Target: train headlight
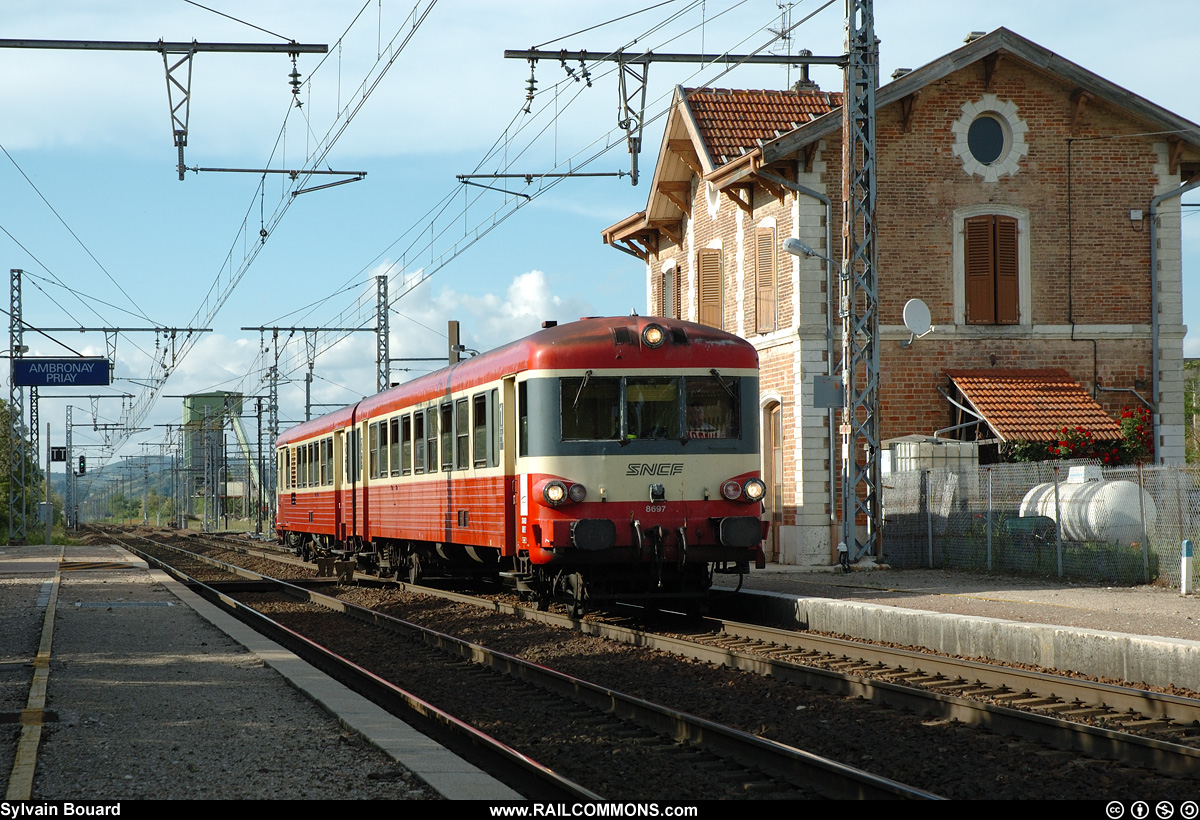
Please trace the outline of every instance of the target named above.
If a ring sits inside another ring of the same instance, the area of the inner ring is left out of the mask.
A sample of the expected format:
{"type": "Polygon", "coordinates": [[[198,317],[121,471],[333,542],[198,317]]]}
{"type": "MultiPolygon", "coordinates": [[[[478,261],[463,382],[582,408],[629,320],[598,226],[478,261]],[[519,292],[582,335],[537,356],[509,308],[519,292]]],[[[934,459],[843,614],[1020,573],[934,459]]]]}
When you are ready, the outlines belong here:
{"type": "Polygon", "coordinates": [[[641,333],[643,342],[647,347],[656,348],[661,347],[665,340],[665,332],[663,328],[656,324],[648,324],[641,333]]]}
{"type": "Polygon", "coordinates": [[[543,489],[543,497],[547,504],[551,506],[559,506],[567,497],[567,490],[564,484],[560,481],[555,480],[547,483],[543,489]]]}
{"type": "Polygon", "coordinates": [[[722,496],[729,501],[734,501],[741,497],[742,493],[742,487],[737,481],[731,480],[723,483],[721,490],[722,496]]]}
{"type": "Polygon", "coordinates": [[[760,479],[752,478],[745,483],[744,492],[746,498],[752,502],[761,501],[765,494],[765,484],[760,479]]]}
{"type": "Polygon", "coordinates": [[[583,501],[586,497],[587,493],[586,487],[581,484],[572,484],[567,492],[569,498],[572,502],[579,503],[583,501]]]}

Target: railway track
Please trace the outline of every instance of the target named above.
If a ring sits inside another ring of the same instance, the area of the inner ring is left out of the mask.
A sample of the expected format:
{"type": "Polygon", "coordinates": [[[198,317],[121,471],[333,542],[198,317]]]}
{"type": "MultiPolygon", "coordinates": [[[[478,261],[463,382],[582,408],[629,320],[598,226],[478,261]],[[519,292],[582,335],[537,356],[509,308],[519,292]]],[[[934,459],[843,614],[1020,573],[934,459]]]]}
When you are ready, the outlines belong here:
{"type": "MultiPolygon", "coordinates": [[[[269,592],[245,591],[220,593],[182,572],[183,579],[215,603],[223,600],[244,618],[276,633],[272,636],[338,677],[349,677],[356,689],[366,686],[364,678],[406,681],[404,694],[392,690],[371,696],[429,713],[429,702],[449,703],[454,716],[438,709],[439,723],[468,727],[474,743],[496,743],[509,760],[526,760],[541,777],[564,772],[571,781],[553,784],[575,799],[714,799],[741,796],[781,798],[933,798],[932,794],[805,752],[601,686],[499,652],[292,585],[269,592]],[[379,638],[381,628],[405,641],[403,652],[379,638]],[[544,766],[531,763],[536,758],[554,755],[544,766]],[[652,783],[638,773],[654,772],[652,783]],[[487,741],[479,727],[487,727],[487,741]]],[[[177,565],[186,562],[212,568],[217,561],[177,551],[163,562],[161,545],[125,545],[150,560],[177,565]]],[[[237,573],[245,579],[254,574],[242,569],[237,573]]]]}
{"type": "Polygon", "coordinates": [[[552,613],[540,613],[495,599],[486,600],[438,590],[422,590],[497,612],[504,612],[644,648],[653,648],[702,662],[763,674],[799,685],[906,710],[931,718],[928,723],[987,725],[992,731],[1018,736],[1077,756],[1115,760],[1181,776],[1193,776],[1197,770],[1196,701],[1126,688],[792,632],[729,622],[688,623],[686,636],[682,626],[668,627],[672,634],[591,618],[578,621],[552,613]]]}

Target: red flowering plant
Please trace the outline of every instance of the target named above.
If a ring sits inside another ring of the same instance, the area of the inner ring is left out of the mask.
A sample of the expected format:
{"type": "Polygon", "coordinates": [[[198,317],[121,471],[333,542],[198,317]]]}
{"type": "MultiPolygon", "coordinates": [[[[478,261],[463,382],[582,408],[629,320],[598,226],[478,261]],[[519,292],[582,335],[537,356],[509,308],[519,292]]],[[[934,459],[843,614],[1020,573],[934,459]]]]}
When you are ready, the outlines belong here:
{"type": "Polygon", "coordinates": [[[1122,433],[1122,439],[1120,443],[1124,463],[1134,463],[1152,458],[1154,453],[1153,423],[1150,410],[1145,407],[1130,408],[1123,407],[1119,423],[1122,433]]]}
{"type": "Polygon", "coordinates": [[[1005,460],[1025,462],[1055,460],[1092,459],[1108,466],[1136,463],[1153,455],[1153,433],[1149,410],[1142,408],[1123,408],[1120,423],[1121,439],[1098,439],[1092,431],[1081,425],[1073,427],[1065,426],[1057,431],[1056,441],[1015,441],[1006,443],[1004,451],[1005,460]]]}

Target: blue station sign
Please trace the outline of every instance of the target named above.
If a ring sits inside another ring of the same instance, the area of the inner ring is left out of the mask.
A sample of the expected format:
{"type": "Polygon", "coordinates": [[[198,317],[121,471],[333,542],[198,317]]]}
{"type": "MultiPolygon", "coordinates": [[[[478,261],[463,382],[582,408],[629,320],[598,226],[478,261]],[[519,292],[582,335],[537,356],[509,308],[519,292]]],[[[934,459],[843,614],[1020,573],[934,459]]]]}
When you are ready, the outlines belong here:
{"type": "Polygon", "coordinates": [[[108,358],[36,358],[25,357],[12,359],[14,384],[18,386],[50,387],[61,386],[101,386],[110,384],[110,364],[108,358]]]}

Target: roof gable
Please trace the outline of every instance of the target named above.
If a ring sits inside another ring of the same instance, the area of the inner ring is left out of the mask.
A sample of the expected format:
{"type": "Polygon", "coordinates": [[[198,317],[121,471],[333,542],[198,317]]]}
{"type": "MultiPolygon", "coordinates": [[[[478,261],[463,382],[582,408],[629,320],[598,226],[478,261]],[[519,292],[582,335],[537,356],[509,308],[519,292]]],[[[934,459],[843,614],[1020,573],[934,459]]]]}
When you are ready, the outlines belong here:
{"type": "Polygon", "coordinates": [[[787,90],[685,89],[683,93],[684,104],[689,109],[705,148],[715,165],[722,165],[759,147],[764,143],[796,129],[841,106],[842,95],[813,89],[787,90]]]}
{"type": "MultiPolygon", "coordinates": [[[[876,94],[877,109],[897,103],[928,86],[975,63],[994,61],[1000,56],[1015,59],[1027,66],[1072,85],[1078,90],[1121,110],[1159,131],[1175,133],[1195,149],[1200,150],[1200,126],[1117,85],[1006,28],[1001,27],[879,88],[876,94]]],[[[840,109],[763,145],[763,163],[774,162],[813,142],[838,131],[842,126],[840,109]]]]}

